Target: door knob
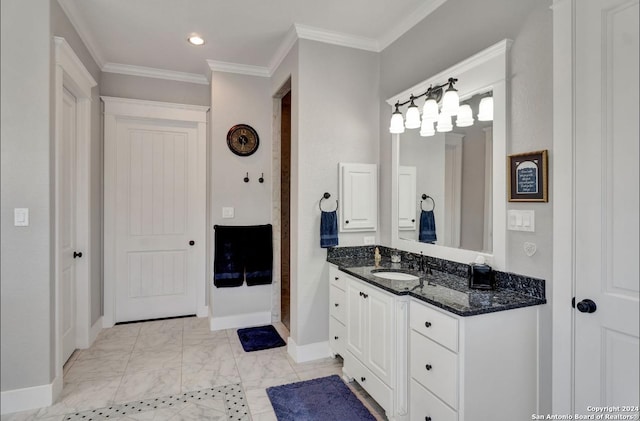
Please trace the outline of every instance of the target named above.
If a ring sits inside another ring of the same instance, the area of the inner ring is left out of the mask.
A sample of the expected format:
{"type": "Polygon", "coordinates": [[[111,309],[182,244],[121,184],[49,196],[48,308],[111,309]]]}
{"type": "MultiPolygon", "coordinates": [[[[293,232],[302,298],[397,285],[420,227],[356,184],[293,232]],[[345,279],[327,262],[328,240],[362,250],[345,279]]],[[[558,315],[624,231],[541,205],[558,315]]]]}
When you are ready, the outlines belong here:
{"type": "Polygon", "coordinates": [[[576,306],[579,311],[585,313],[593,313],[596,311],[597,307],[595,302],[590,299],[587,299],[580,301],[576,306]]]}
{"type": "Polygon", "coordinates": [[[73,256],[74,259],[78,258],[82,258],[82,252],[78,252],[74,251],[73,256]]]}
{"type": "Polygon", "coordinates": [[[190,247],[191,246],[195,245],[195,241],[191,240],[189,242],[190,247]]]}

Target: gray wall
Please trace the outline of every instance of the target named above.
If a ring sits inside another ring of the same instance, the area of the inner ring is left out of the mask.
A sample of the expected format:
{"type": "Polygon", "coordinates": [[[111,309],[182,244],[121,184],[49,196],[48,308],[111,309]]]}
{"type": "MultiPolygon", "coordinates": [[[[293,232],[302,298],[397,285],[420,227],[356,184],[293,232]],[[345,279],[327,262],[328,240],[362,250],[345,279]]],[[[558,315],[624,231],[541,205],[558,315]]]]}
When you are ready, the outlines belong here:
{"type": "MultiPolygon", "coordinates": [[[[320,247],[318,202],[324,191],[338,195],[338,162],[378,163],[379,126],[379,54],[305,40],[299,40],[298,121],[297,157],[297,192],[292,192],[292,199],[297,202],[296,217],[292,221],[292,225],[297,227],[292,242],[292,249],[297,250],[297,267],[295,273],[292,267],[292,284],[296,284],[297,306],[297,326],[292,337],[299,346],[328,340],[328,268],[326,264],[326,251],[320,247]]],[[[364,236],[375,233],[340,233],[339,239],[340,245],[362,245],[364,236]]]]}
{"type": "MultiPolygon", "coordinates": [[[[271,119],[272,115],[271,84],[268,78],[217,72],[212,72],[211,95],[212,99],[210,153],[210,214],[211,224],[228,225],[250,225],[271,223],[271,197],[272,189],[271,156],[272,146],[271,119]],[[256,130],[260,139],[259,149],[252,155],[247,157],[236,156],[229,149],[226,142],[227,131],[236,124],[248,124],[256,130]],[[222,207],[234,207],[236,216],[232,219],[222,219],[222,207]],[[249,173],[250,183],[245,183],[242,179],[249,173]],[[264,175],[265,183],[257,182],[262,173],[264,175]]],[[[272,285],[244,286],[233,288],[215,288],[209,280],[208,285],[212,289],[210,305],[210,312],[214,318],[262,312],[271,312],[272,285]]],[[[210,230],[210,241],[213,246],[214,231],[210,230]]],[[[211,271],[208,279],[212,279],[211,271]]]]}
{"type": "Polygon", "coordinates": [[[102,189],[103,181],[103,149],[101,107],[99,96],[99,89],[101,81],[101,71],[65,14],[56,0],[50,0],[51,8],[51,25],[52,35],[65,38],[65,39],[98,84],[92,91],[91,119],[90,160],[89,166],[90,170],[89,178],[90,198],[90,239],[89,250],[82,250],[90,263],[90,270],[91,324],[95,323],[103,314],[102,307],[103,242],[102,231],[103,193],[102,189]]]}
{"type": "MultiPolygon", "coordinates": [[[[481,2],[469,0],[448,0],[429,16],[384,50],[381,54],[381,100],[386,99],[457,63],[505,38],[514,40],[511,52],[511,115],[507,149],[508,153],[551,148],[552,144],[551,124],[552,118],[551,98],[547,89],[540,89],[552,80],[552,14],[549,1],[529,0],[514,1],[506,0],[486,0],[481,2]]],[[[552,251],[552,210],[551,203],[511,205],[507,208],[536,209],[536,233],[519,234],[509,231],[507,235],[507,269],[517,273],[545,278],[547,282],[547,297],[551,297],[552,251]],[[523,255],[522,241],[532,241],[538,244],[538,252],[532,259],[523,255]]],[[[391,152],[391,136],[387,130],[392,109],[381,101],[380,134],[382,244],[390,242],[391,152]]],[[[540,413],[551,412],[551,305],[540,307],[540,413]]]]}
{"type": "Polygon", "coordinates": [[[51,95],[51,50],[49,2],[25,2],[21,0],[1,0],[0,5],[1,25],[1,115],[0,119],[1,137],[1,230],[2,234],[0,254],[1,301],[1,391],[50,384],[54,374],[53,343],[53,324],[52,195],[51,95]],[[26,227],[13,227],[13,210],[17,207],[27,207],[30,211],[30,225],[26,227]]]}
{"type": "Polygon", "coordinates": [[[119,74],[103,72],[100,84],[100,94],[106,96],[175,103],[208,106],[210,105],[210,90],[209,85],[196,84],[184,82],[119,74]]]}

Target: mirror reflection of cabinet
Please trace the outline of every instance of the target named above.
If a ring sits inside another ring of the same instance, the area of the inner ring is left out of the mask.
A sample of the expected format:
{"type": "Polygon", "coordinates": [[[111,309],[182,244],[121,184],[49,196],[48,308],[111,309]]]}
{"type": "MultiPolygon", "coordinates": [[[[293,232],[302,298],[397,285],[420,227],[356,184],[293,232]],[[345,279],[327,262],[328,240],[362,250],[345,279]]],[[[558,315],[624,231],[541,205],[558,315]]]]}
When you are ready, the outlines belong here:
{"type": "Polygon", "coordinates": [[[410,166],[399,166],[398,175],[398,207],[398,230],[411,230],[415,231],[417,226],[416,215],[417,200],[416,181],[416,167],[410,166]]]}
{"type": "Polygon", "coordinates": [[[340,232],[377,231],[377,193],[378,189],[377,182],[377,164],[348,163],[339,163],[339,204],[340,232]]]}

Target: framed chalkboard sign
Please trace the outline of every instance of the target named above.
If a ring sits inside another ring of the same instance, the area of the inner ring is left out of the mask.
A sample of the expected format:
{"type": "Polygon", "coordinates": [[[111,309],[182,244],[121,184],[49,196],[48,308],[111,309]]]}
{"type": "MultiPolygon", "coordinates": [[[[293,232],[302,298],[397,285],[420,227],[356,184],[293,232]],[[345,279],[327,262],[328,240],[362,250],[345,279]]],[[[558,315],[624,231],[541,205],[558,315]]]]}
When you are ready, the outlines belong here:
{"type": "Polygon", "coordinates": [[[508,159],[509,183],[509,202],[548,202],[548,171],[547,150],[542,150],[533,152],[519,154],[509,155],[508,159]]]}

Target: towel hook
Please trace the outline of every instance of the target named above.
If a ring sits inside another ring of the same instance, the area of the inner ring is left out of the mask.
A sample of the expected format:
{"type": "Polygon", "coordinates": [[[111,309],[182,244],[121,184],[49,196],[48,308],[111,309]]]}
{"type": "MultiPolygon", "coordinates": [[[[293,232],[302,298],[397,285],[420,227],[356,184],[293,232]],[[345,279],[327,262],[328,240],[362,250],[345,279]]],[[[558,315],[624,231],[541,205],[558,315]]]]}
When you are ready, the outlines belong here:
{"type": "Polygon", "coordinates": [[[248,183],[250,180],[248,174],[248,173],[247,171],[245,178],[242,180],[246,183],[248,183]]]}
{"type": "Polygon", "coordinates": [[[423,201],[427,200],[425,199],[430,199],[432,203],[432,208],[429,210],[426,211],[433,211],[435,208],[435,202],[433,198],[432,197],[425,194],[422,194],[422,199],[420,202],[420,209],[423,211],[425,211],[422,206],[423,201]]]}
{"type": "MultiPolygon", "coordinates": [[[[319,202],[319,208],[322,212],[321,204],[324,199],[329,199],[331,196],[331,194],[327,192],[325,192],[319,202]]],[[[336,200],[336,211],[338,208],[338,200],[336,200]]]]}

